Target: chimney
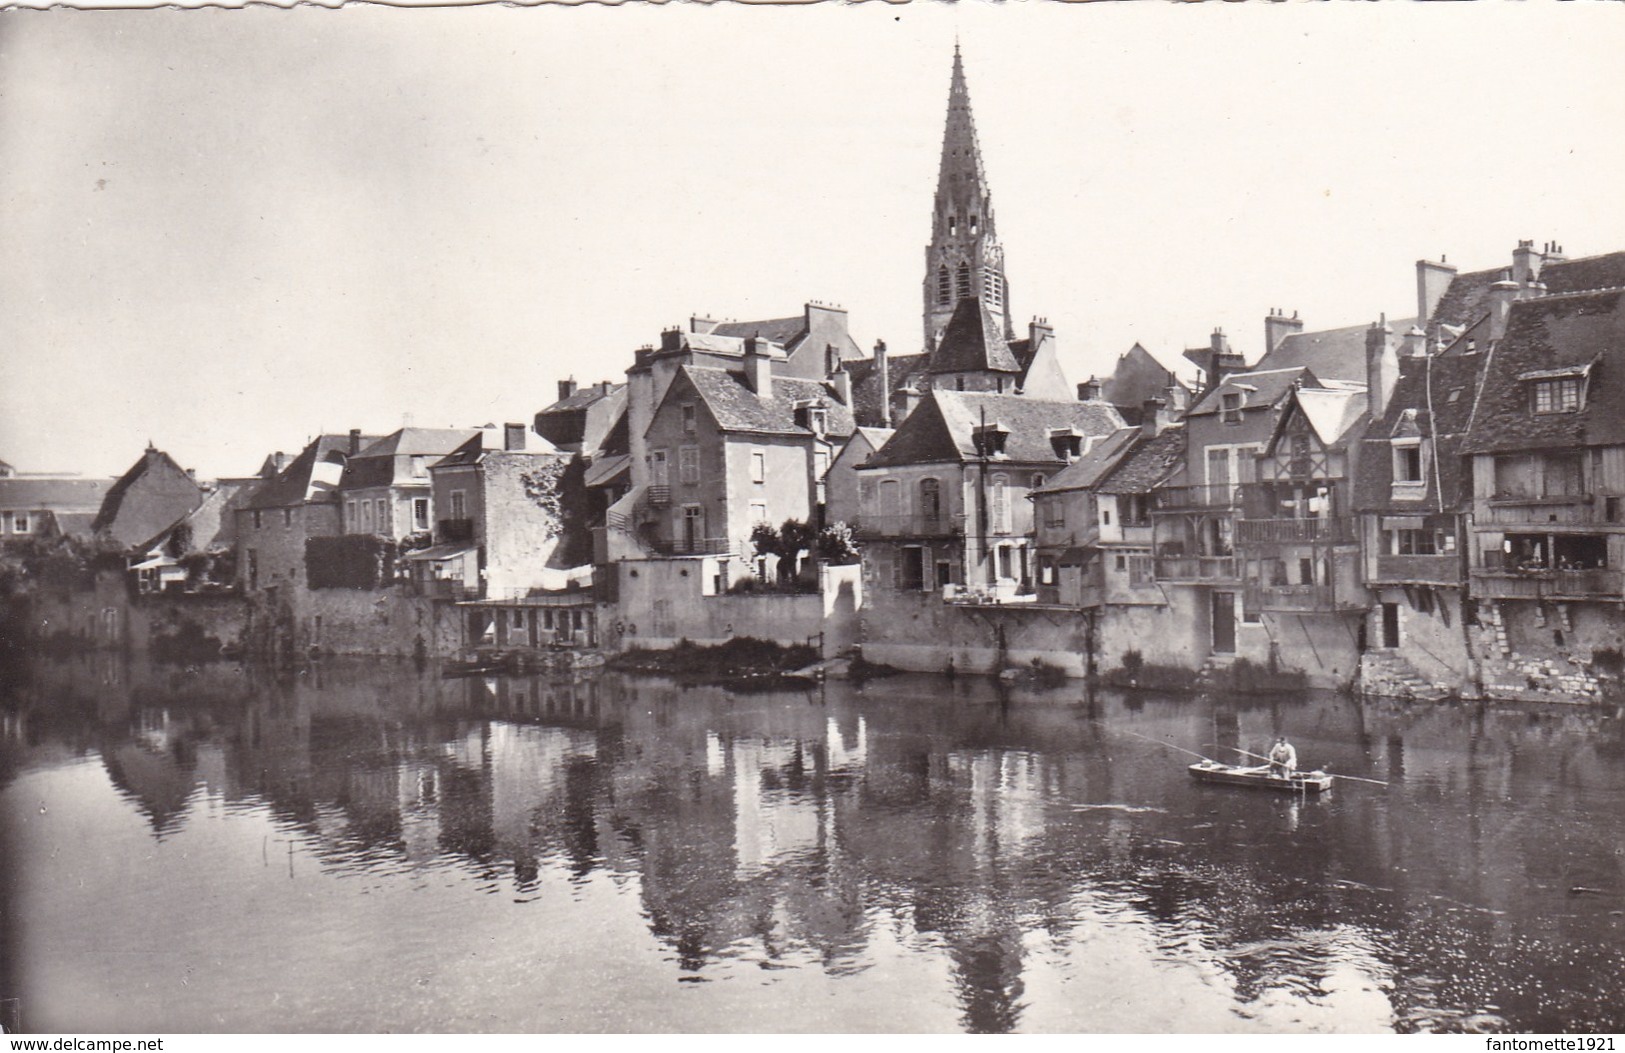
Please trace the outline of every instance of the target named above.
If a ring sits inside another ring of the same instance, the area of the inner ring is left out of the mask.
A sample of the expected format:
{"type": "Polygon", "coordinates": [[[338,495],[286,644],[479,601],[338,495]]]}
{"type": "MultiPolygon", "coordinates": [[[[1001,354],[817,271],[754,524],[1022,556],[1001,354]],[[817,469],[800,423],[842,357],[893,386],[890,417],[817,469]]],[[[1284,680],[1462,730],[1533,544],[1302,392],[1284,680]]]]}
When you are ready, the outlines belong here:
{"type": "Polygon", "coordinates": [[[276,451],[273,456],[273,461],[274,469],[277,473],[281,473],[286,466],[287,456],[284,451],[276,451]]]}
{"type": "Polygon", "coordinates": [[[1505,277],[1490,286],[1491,325],[1490,336],[1491,341],[1499,340],[1505,333],[1512,303],[1518,298],[1519,285],[1509,278],[1505,277]]]}
{"type": "Polygon", "coordinates": [[[890,370],[887,349],[884,340],[877,339],[873,352],[874,362],[874,372],[877,379],[881,409],[881,426],[890,428],[892,424],[890,380],[890,370]]]}
{"type": "Polygon", "coordinates": [[[1077,395],[1079,401],[1099,401],[1102,397],[1103,383],[1096,377],[1092,376],[1087,380],[1077,384],[1077,395]]]}
{"type": "Polygon", "coordinates": [[[1533,283],[1538,277],[1542,261],[1540,252],[1535,249],[1533,239],[1528,240],[1520,240],[1513,252],[1512,280],[1520,286],[1527,286],[1533,283]]]}
{"type": "Polygon", "coordinates": [[[600,382],[599,386],[600,396],[607,396],[612,392],[613,386],[613,381],[605,380],[600,382]]]}
{"type": "Polygon", "coordinates": [[[1382,417],[1397,377],[1398,365],[1391,338],[1393,333],[1383,316],[1366,331],[1366,375],[1368,390],[1368,411],[1373,421],[1382,417]]]}
{"type": "Polygon", "coordinates": [[[920,402],[922,395],[919,389],[911,384],[899,390],[897,394],[901,409],[896,415],[900,423],[911,415],[920,402]]]}
{"type": "Polygon", "coordinates": [[[674,327],[663,331],[661,335],[660,352],[668,352],[680,350],[682,346],[683,334],[682,330],[674,327]]]}
{"type": "Polygon", "coordinates": [[[1210,336],[1210,348],[1216,356],[1228,355],[1230,351],[1228,340],[1221,327],[1216,327],[1210,336]]]}
{"type": "Polygon", "coordinates": [[[850,373],[845,368],[838,368],[832,375],[830,379],[835,392],[836,397],[842,404],[850,409],[852,405],[852,382],[850,373]]]}
{"type": "Polygon", "coordinates": [[[1295,311],[1291,318],[1287,318],[1283,310],[1272,309],[1265,319],[1265,354],[1272,352],[1286,336],[1303,331],[1304,324],[1295,311]]]}
{"type": "Polygon", "coordinates": [[[196,481],[196,468],[188,468],[184,470],[188,478],[194,482],[196,481]]]}
{"type": "Polygon", "coordinates": [[[577,392],[577,384],[573,377],[558,381],[558,400],[563,401],[572,397],[577,392]]]}
{"type": "Polygon", "coordinates": [[[1169,371],[1167,375],[1167,384],[1163,398],[1167,404],[1170,421],[1182,415],[1189,406],[1189,391],[1179,382],[1173,372],[1169,371]]]}
{"type": "Polygon", "coordinates": [[[1167,404],[1165,399],[1154,397],[1143,400],[1142,411],[1141,432],[1144,437],[1152,437],[1159,433],[1168,423],[1166,412],[1167,404]]]}
{"type": "Polygon", "coordinates": [[[348,451],[351,456],[358,454],[361,448],[361,433],[360,429],[350,429],[349,434],[348,451]]]}
{"type": "Polygon", "coordinates": [[[1542,266],[1567,260],[1567,258],[1561,245],[1554,241],[1546,243],[1542,257],[1542,266]]]}
{"type": "Polygon", "coordinates": [[[747,384],[758,397],[766,399],[772,397],[772,363],[768,353],[769,342],[758,336],[753,336],[745,339],[745,371],[747,384]]]}
{"type": "Polygon", "coordinates": [[[1427,333],[1417,325],[1413,325],[1404,335],[1401,352],[1404,357],[1425,357],[1427,353],[1427,333]]]}
{"type": "Polygon", "coordinates": [[[842,362],[838,349],[832,344],[826,344],[825,348],[826,370],[826,374],[831,376],[840,370],[842,362]]]}
{"type": "Polygon", "coordinates": [[[1031,348],[1036,350],[1044,337],[1054,338],[1054,327],[1048,322],[1047,318],[1037,317],[1029,323],[1029,337],[1031,348]]]}
{"type": "Polygon", "coordinates": [[[504,449],[508,451],[522,451],[526,449],[526,429],[523,424],[515,423],[504,423],[504,449]]]}
{"type": "Polygon", "coordinates": [[[1457,274],[1457,268],[1446,263],[1418,260],[1416,264],[1416,277],[1418,324],[1426,326],[1431,320],[1439,302],[1457,274]]]}

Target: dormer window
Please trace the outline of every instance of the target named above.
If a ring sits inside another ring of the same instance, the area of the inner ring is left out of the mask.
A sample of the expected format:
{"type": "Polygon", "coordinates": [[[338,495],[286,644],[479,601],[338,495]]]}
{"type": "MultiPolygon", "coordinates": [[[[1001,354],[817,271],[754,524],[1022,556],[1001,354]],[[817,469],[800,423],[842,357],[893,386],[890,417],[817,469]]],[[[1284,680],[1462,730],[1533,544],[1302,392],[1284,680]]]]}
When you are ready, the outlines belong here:
{"type": "Polygon", "coordinates": [[[1580,378],[1559,379],[1535,382],[1533,396],[1535,413],[1540,414],[1575,412],[1580,408],[1580,378]]]}
{"type": "Polygon", "coordinates": [[[1421,438],[1391,439],[1392,459],[1392,483],[1395,488],[1409,488],[1424,486],[1426,479],[1421,438]]]}
{"type": "Polygon", "coordinates": [[[794,417],[798,426],[805,428],[821,438],[827,430],[827,407],[818,402],[808,401],[796,405],[794,411],[794,417]]]}
{"type": "Polygon", "coordinates": [[[1083,435],[1075,429],[1051,429],[1049,436],[1053,451],[1058,459],[1073,461],[1078,459],[1082,455],[1083,435]]]}
{"type": "Polygon", "coordinates": [[[1001,457],[1005,455],[1009,429],[1000,424],[994,423],[985,425],[978,425],[973,430],[973,446],[978,456],[985,457],[1001,457]]]}
{"type": "Polygon", "coordinates": [[[1244,398],[1242,392],[1223,392],[1221,396],[1221,422],[1228,425],[1242,423],[1242,413],[1244,398]]]}

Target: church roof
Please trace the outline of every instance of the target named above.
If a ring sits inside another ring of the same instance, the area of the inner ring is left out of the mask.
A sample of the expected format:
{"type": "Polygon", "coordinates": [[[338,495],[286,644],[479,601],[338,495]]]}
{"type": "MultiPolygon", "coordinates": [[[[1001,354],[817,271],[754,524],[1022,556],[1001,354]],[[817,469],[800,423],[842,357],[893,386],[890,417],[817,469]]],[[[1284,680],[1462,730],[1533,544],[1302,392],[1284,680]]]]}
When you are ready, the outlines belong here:
{"type": "Polygon", "coordinates": [[[1006,340],[1001,326],[981,299],[968,297],[959,300],[937,348],[930,356],[927,369],[933,373],[955,373],[985,371],[1019,373],[1023,369],[1006,340]]]}

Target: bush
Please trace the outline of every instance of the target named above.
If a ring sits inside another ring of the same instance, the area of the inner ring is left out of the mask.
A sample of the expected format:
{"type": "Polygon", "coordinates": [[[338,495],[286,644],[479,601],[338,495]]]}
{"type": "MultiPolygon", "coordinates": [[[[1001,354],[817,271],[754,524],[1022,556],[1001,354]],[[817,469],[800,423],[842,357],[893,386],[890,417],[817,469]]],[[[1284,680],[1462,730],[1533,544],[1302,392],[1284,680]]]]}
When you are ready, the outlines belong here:
{"type": "Polygon", "coordinates": [[[1129,649],[1123,654],[1121,663],[1123,672],[1132,678],[1140,672],[1145,664],[1142,653],[1136,649],[1129,649]]]}
{"type": "Polygon", "coordinates": [[[307,538],[305,552],[307,583],[310,589],[341,588],[364,590],[387,586],[395,580],[395,562],[398,550],[393,539],[376,535],[351,534],[307,538]]]}

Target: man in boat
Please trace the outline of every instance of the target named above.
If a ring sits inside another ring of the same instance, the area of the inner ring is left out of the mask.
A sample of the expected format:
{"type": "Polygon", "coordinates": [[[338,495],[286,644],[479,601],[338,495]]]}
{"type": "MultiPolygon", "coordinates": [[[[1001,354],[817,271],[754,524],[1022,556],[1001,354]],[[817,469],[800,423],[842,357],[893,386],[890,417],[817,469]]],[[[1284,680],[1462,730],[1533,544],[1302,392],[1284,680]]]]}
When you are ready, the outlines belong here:
{"type": "Polygon", "coordinates": [[[1297,761],[1295,748],[1289,743],[1283,735],[1278,735],[1269,753],[1270,775],[1289,779],[1295,770],[1297,761]]]}

